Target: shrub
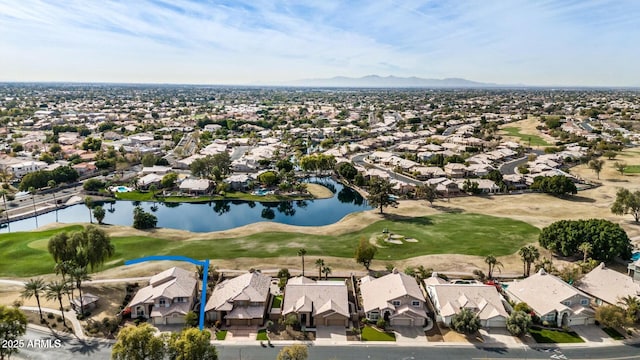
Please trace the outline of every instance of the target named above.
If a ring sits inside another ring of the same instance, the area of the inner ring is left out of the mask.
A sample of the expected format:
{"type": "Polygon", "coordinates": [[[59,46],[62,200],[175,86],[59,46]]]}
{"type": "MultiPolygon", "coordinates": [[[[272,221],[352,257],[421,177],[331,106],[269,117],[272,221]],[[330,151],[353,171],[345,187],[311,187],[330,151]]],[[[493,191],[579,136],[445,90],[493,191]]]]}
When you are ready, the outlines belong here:
{"type": "Polygon", "coordinates": [[[457,332],[467,334],[471,334],[476,332],[481,326],[480,321],[478,317],[474,312],[467,308],[463,308],[459,313],[454,315],[451,321],[451,327],[457,332]]]}
{"type": "Polygon", "coordinates": [[[63,318],[61,316],[57,316],[56,319],[57,322],[63,322],[63,318]]]}
{"type": "Polygon", "coordinates": [[[384,330],[385,329],[387,324],[385,320],[382,318],[381,318],[377,320],[376,325],[379,328],[384,330]]]}
{"type": "Polygon", "coordinates": [[[48,319],[54,319],[55,315],[52,313],[48,313],[47,316],[48,319]]]}

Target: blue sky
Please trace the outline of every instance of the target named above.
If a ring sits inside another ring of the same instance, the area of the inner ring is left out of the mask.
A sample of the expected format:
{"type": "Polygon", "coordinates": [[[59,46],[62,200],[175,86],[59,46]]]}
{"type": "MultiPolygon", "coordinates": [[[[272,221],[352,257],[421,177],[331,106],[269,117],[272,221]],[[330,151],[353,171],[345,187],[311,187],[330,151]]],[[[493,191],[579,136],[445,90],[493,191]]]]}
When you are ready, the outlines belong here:
{"type": "Polygon", "coordinates": [[[640,1],[563,1],[527,0],[431,1],[391,0],[341,1],[327,0],[305,1],[250,0],[202,1],[127,0],[119,1],[85,0],[74,1],[0,0],[0,81],[54,81],[222,84],[277,83],[300,79],[340,76],[388,75],[433,78],[460,77],[472,80],[505,84],[613,86],[640,86],[640,1]]]}

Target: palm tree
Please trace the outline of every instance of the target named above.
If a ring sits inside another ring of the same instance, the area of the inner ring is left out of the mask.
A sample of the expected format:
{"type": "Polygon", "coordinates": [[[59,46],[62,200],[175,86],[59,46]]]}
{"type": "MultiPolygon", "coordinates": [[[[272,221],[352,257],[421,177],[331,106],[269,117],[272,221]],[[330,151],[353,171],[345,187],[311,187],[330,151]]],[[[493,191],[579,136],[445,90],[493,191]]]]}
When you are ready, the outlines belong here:
{"type": "Polygon", "coordinates": [[[38,222],[38,217],[36,209],[35,200],[36,189],[33,187],[29,187],[28,192],[31,194],[32,198],[33,207],[35,220],[36,224],[36,228],[38,228],[39,227],[38,222]]]}
{"type": "Polygon", "coordinates": [[[85,197],[84,202],[86,207],[88,208],[90,217],[90,223],[92,223],[92,213],[93,201],[91,197],[85,197]]]}
{"type": "Polygon", "coordinates": [[[317,259],[315,263],[315,264],[318,268],[319,272],[318,280],[319,279],[321,278],[322,270],[322,269],[325,264],[323,259],[317,259]]]}
{"type": "Polygon", "coordinates": [[[323,266],[322,269],[322,273],[325,274],[325,280],[329,279],[328,278],[328,275],[332,273],[332,269],[328,266],[323,266]]]}
{"type": "Polygon", "coordinates": [[[582,252],[583,254],[583,263],[586,263],[588,255],[592,252],[593,248],[592,244],[591,244],[587,242],[584,242],[579,245],[578,250],[582,252]]]}
{"type": "Polygon", "coordinates": [[[500,270],[500,268],[504,266],[503,265],[502,263],[496,259],[496,257],[491,254],[485,258],[484,262],[489,265],[488,273],[487,275],[489,279],[493,279],[493,271],[496,269],[500,270]]]}
{"type": "Polygon", "coordinates": [[[630,321],[634,323],[638,321],[638,316],[640,312],[640,299],[635,296],[629,295],[625,297],[618,300],[618,304],[622,305],[625,309],[627,317],[630,321]]]}
{"type": "Polygon", "coordinates": [[[49,300],[58,300],[60,308],[60,313],[61,311],[64,326],[66,326],[64,311],[64,308],[62,302],[62,298],[64,294],[68,293],[68,288],[66,282],[53,281],[46,286],[46,298],[49,300]]]}
{"type": "Polygon", "coordinates": [[[84,308],[82,290],[81,286],[83,281],[92,279],[88,274],[86,266],[82,267],[77,266],[72,268],[69,274],[72,279],[75,283],[75,287],[79,290],[80,308],[80,312],[84,317],[84,308]]]}
{"type": "Polygon", "coordinates": [[[32,296],[36,298],[37,304],[39,311],[40,319],[43,320],[43,316],[42,314],[40,302],[40,295],[45,289],[44,279],[39,278],[37,279],[31,279],[25,283],[24,287],[25,287],[21,294],[21,298],[22,297],[29,300],[32,296]]]}
{"type": "Polygon", "coordinates": [[[68,261],[63,261],[57,262],[55,266],[54,265],[54,270],[56,274],[61,274],[63,282],[67,285],[67,293],[70,302],[73,295],[73,285],[69,284],[69,280],[67,278],[67,274],[69,274],[74,266],[73,262],[66,260],[68,261]]]}
{"type": "Polygon", "coordinates": [[[306,249],[302,248],[298,250],[297,255],[301,257],[302,259],[302,276],[306,275],[305,274],[305,266],[304,257],[307,253],[306,249]]]}
{"type": "MultiPolygon", "coordinates": [[[[56,222],[58,222],[58,207],[56,198],[55,189],[52,193],[54,201],[56,218],[56,222]]],[[[48,183],[48,187],[51,187],[49,188],[54,189],[56,185],[56,181],[54,180],[49,180],[48,183]]]]}
{"type": "Polygon", "coordinates": [[[8,232],[10,232],[10,226],[9,213],[6,201],[7,190],[1,189],[0,190],[0,195],[2,196],[4,205],[4,209],[6,217],[7,225],[8,232]]]}
{"type": "Polygon", "coordinates": [[[519,254],[523,262],[523,274],[526,278],[530,275],[531,265],[540,258],[540,253],[538,248],[533,245],[523,246],[519,251],[519,254]]]}

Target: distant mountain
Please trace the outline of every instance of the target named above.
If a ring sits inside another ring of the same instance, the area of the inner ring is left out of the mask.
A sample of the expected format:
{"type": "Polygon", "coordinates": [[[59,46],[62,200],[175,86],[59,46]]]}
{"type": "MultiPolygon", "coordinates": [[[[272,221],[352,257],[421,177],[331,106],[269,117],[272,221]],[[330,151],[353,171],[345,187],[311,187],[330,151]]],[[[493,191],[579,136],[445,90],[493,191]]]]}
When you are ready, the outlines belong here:
{"type": "Polygon", "coordinates": [[[494,83],[484,83],[472,81],[460,78],[428,79],[416,77],[403,77],[389,76],[383,77],[376,75],[369,75],[364,77],[356,78],[340,76],[326,79],[309,79],[293,81],[284,85],[298,86],[321,87],[349,87],[390,88],[470,88],[497,87],[502,86],[494,83]]]}

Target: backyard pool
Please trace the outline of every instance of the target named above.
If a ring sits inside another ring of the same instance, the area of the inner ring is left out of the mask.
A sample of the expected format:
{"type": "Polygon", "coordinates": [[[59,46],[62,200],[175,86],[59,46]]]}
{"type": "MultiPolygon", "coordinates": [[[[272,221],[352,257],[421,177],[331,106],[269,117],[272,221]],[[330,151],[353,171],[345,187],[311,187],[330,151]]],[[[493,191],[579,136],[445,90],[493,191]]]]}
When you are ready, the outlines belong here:
{"type": "Polygon", "coordinates": [[[640,251],[637,251],[632,253],[631,260],[634,262],[640,259],[640,251]]]}

